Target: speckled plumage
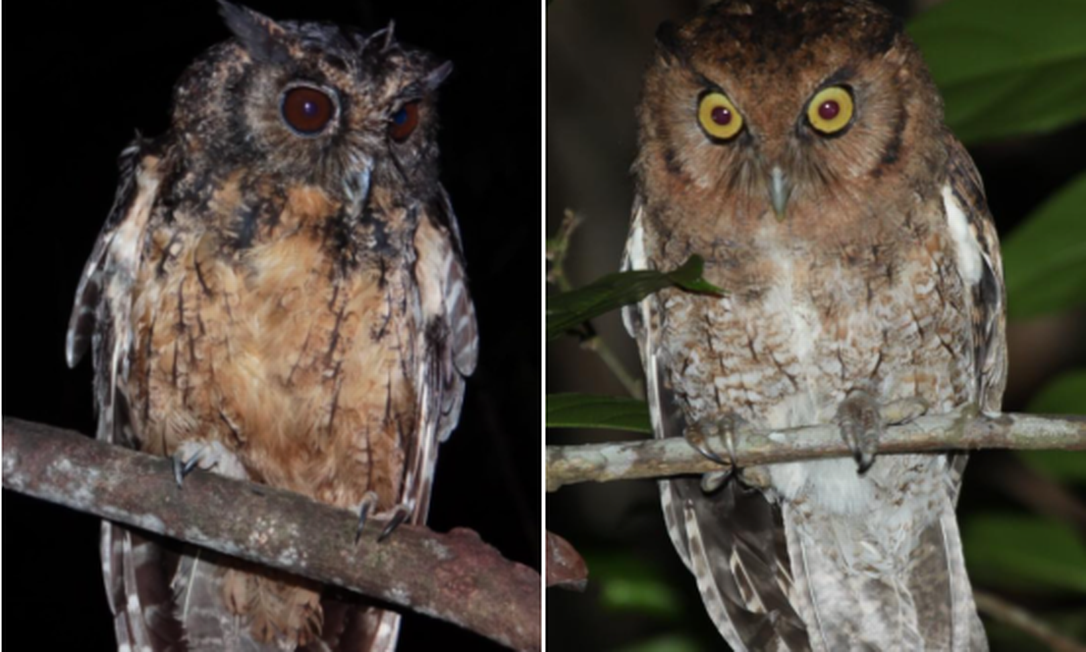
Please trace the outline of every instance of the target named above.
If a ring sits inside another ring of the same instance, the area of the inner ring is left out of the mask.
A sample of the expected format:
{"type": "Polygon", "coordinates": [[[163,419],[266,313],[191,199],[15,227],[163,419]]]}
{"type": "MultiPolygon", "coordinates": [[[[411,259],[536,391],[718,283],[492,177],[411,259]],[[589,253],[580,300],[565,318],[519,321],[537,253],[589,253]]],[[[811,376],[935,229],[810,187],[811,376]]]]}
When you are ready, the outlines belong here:
{"type": "MultiPolygon", "coordinates": [[[[973,162],[942,123],[942,103],[917,50],[892,16],[865,0],[728,0],[711,6],[682,27],[662,26],[640,109],[640,153],[635,164],[638,186],[624,268],[672,269],[696,253],[706,258],[705,278],[728,291],[724,298],[666,290],[625,311],[627,326],[640,343],[656,435],[662,437],[725,432],[736,417],[766,429],[839,422],[845,435],[873,447],[882,423],[866,423],[880,404],[920,398],[934,414],[969,406],[998,412],[1005,380],[1004,297],[998,243],[973,162]],[[816,131],[805,110],[816,93],[832,85],[847,88],[856,110],[847,128],[829,135],[816,131]],[[707,91],[725,94],[745,120],[741,131],[726,143],[712,139],[698,123],[698,101],[707,91]]],[[[986,650],[964,566],[954,511],[965,456],[903,455],[877,458],[864,474],[848,459],[773,465],[757,486],[737,476],[715,490],[691,478],[660,482],[665,519],[677,550],[694,574],[711,617],[735,650],[986,650]]]]}
{"type": "MultiPolygon", "coordinates": [[[[100,439],[156,454],[172,456],[218,473],[296,491],[327,503],[356,510],[367,501],[373,511],[424,523],[439,444],[457,424],[465,377],[476,361],[476,329],[454,214],[437,177],[435,91],[451,69],[429,55],[396,42],[390,29],[370,35],[332,25],[275,21],[247,9],[223,3],[223,14],[235,37],[198,58],[175,87],[172,130],[156,140],[139,139],[122,156],[122,178],[114,206],[80,282],[68,340],[68,360],[73,366],[87,348],[94,348],[100,439]],[[333,101],[334,114],[318,131],[302,132],[287,119],[287,93],[299,85],[317,89],[333,101]],[[413,131],[395,131],[408,105],[419,119],[413,131]]],[[[121,649],[188,650],[387,650],[395,647],[400,617],[313,584],[105,523],[102,546],[107,587],[121,649]]]]}

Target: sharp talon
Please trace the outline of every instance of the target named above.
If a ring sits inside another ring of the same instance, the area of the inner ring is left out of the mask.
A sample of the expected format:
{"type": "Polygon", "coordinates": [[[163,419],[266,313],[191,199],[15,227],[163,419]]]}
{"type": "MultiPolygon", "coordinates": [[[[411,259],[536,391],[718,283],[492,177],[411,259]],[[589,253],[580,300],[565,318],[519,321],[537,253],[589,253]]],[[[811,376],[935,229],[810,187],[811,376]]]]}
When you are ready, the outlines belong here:
{"type": "Polygon", "coordinates": [[[365,525],[369,517],[370,510],[377,504],[378,497],[375,492],[369,491],[363,497],[359,510],[359,518],[355,535],[355,544],[359,542],[365,525]]]}
{"type": "Polygon", "coordinates": [[[728,461],[724,459],[711,450],[706,446],[700,446],[695,444],[694,447],[703,456],[721,465],[729,465],[728,461]]]}
{"type": "Polygon", "coordinates": [[[843,439],[849,447],[857,464],[858,474],[863,476],[871,467],[875,459],[883,428],[883,418],[880,412],[880,405],[872,395],[862,390],[853,393],[839,405],[836,420],[843,439]]]}
{"type": "Polygon", "coordinates": [[[354,540],[356,544],[360,541],[363,530],[368,517],[369,505],[364,503],[359,512],[359,517],[354,540]]]}
{"type": "Polygon", "coordinates": [[[196,469],[199,462],[203,455],[202,449],[193,454],[189,459],[184,461],[176,454],[172,459],[172,465],[175,482],[179,488],[183,486],[183,479],[196,469]]]}
{"type": "Polygon", "coordinates": [[[187,461],[184,464],[182,470],[181,468],[182,477],[184,477],[191,473],[196,467],[203,455],[203,451],[201,450],[194,455],[187,461]]]}
{"type": "Polygon", "coordinates": [[[407,510],[398,506],[390,519],[382,531],[378,538],[378,542],[384,542],[392,532],[407,519],[408,514],[407,510]]]}
{"type": "MultiPolygon", "coordinates": [[[[686,441],[702,456],[720,465],[734,467],[734,445],[733,436],[736,425],[729,420],[725,426],[725,440],[730,460],[726,460],[709,448],[707,435],[700,429],[689,429],[683,434],[686,441]]],[[[712,436],[716,435],[715,431],[712,436]]]]}

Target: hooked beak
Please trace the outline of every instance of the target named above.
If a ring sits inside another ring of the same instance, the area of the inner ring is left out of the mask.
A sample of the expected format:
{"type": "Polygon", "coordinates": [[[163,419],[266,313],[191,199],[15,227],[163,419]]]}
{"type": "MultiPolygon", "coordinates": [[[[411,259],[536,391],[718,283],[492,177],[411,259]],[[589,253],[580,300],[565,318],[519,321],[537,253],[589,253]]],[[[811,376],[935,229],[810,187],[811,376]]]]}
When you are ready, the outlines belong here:
{"type": "Polygon", "coordinates": [[[786,215],[785,211],[791,190],[789,183],[782,170],[779,166],[773,166],[770,175],[770,197],[772,206],[778,220],[783,220],[786,215]]]}
{"type": "Polygon", "coordinates": [[[352,208],[353,214],[359,215],[368,202],[371,184],[372,161],[364,159],[356,170],[350,172],[344,183],[344,188],[352,208]]]}

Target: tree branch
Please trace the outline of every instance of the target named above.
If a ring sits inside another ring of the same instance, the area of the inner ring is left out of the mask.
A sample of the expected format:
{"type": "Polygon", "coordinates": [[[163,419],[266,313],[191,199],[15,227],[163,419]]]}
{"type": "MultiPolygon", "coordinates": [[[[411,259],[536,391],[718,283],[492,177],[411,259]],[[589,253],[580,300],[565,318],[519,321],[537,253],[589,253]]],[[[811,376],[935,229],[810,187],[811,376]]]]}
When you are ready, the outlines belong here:
{"type": "Polygon", "coordinates": [[[440,535],[422,527],[403,525],[385,542],[376,542],[382,524],[370,522],[356,545],[357,515],[290,492],[201,472],[192,473],[178,488],[168,460],[95,441],[76,432],[3,417],[3,487],[35,497],[336,586],[457,624],[516,650],[540,650],[541,639],[540,576],[532,569],[505,559],[470,530],[458,529],[440,535]]]}
{"type": "MultiPolygon", "coordinates": [[[[1086,450],[1086,418],[1003,413],[995,417],[961,413],[920,417],[906,424],[888,427],[880,442],[880,454],[990,448],[1086,450]]],[[[721,465],[702,456],[681,437],[667,439],[573,446],[547,446],[547,490],[553,492],[565,485],[591,481],[602,482],[618,480],[666,477],[723,470],[721,465]]],[[[741,428],[734,438],[736,463],[746,467],[774,463],[819,458],[852,456],[834,424],[768,431],[741,428]]],[[[726,447],[722,441],[710,442],[714,450],[727,460],[726,447]]]]}

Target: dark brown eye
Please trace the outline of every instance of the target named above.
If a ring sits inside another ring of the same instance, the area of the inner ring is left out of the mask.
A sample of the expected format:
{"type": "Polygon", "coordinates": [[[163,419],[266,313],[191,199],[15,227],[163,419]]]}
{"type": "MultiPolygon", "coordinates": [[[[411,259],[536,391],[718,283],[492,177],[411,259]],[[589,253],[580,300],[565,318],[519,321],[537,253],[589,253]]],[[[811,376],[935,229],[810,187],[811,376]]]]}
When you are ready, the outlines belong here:
{"type": "Polygon", "coordinates": [[[401,142],[410,136],[416,128],[419,120],[418,111],[418,102],[410,102],[405,104],[396,112],[392,115],[389,131],[391,138],[396,141],[401,142]]]}
{"type": "Polygon", "coordinates": [[[306,86],[299,86],[286,91],[281,102],[281,112],[283,119],[290,128],[302,135],[311,135],[321,132],[331,120],[335,113],[335,104],[329,95],[315,88],[306,86]]]}

